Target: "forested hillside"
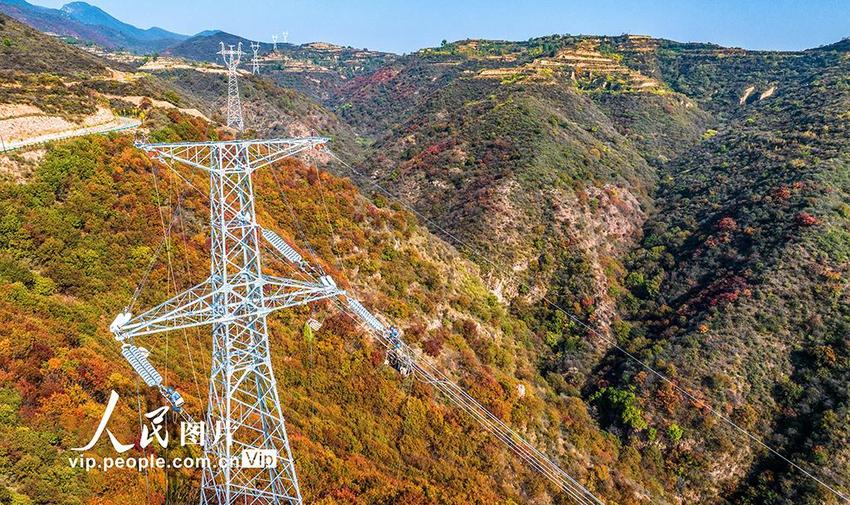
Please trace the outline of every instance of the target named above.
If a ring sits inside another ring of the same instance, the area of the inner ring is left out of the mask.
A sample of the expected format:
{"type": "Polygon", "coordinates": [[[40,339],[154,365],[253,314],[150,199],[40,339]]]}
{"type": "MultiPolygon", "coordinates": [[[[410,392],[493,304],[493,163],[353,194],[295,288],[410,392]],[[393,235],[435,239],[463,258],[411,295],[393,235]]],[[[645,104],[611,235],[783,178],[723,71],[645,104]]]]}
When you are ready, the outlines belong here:
{"type": "MultiPolygon", "coordinates": [[[[254,175],[259,221],[296,244],[374,309],[399,323],[405,338],[607,503],[838,504],[839,497],[757,443],[763,441],[839,492],[850,493],[850,66],[846,42],[804,52],[756,52],[632,36],[598,37],[566,35],[516,42],[465,40],[400,56],[322,45],[262,47],[269,64],[260,75],[240,79],[248,136],[321,134],[354,169],[320,156],[278,164],[254,175]],[[376,183],[399,196],[399,202],[374,188],[376,183]],[[633,358],[665,374],[665,382],[633,358]],[[749,439],[719,416],[752,433],[749,439]]],[[[196,503],[196,472],[83,472],[69,468],[67,458],[92,435],[111,389],[122,395],[110,426],[120,440],[139,442],[139,413],[162,405],[156,392],[141,389],[107,328],[155,262],[138,304],[147,308],[200,280],[209,271],[208,203],[202,194],[208,183],[203,174],[151,160],[136,149],[129,134],[82,138],[0,157],[0,505],[196,503]]],[[[512,503],[558,504],[571,502],[428,387],[385,366],[383,352],[332,305],[276,313],[270,324],[273,359],[302,491],[307,503],[420,504],[512,503]],[[316,334],[303,329],[311,316],[324,323],[316,334]]],[[[210,140],[235,134],[221,126],[225,75],[207,62],[218,45],[215,32],[187,39],[172,54],[190,59],[146,71],[98,58],[0,16],[2,106],[38,106],[73,121],[99,107],[141,118],[143,135],[153,141],[210,140]],[[60,55],[48,64],[31,63],[34,50],[60,55]]],[[[167,380],[185,394],[189,411],[199,417],[205,406],[211,340],[203,328],[144,341],[167,380]]],[[[112,450],[104,439],[94,452],[104,456],[112,450]]],[[[270,260],[269,269],[285,275],[285,265],[270,260]]]]}
{"type": "MultiPolygon", "coordinates": [[[[847,284],[850,264],[850,128],[846,117],[850,108],[850,65],[842,55],[813,53],[797,56],[791,75],[771,85],[783,88],[775,97],[746,104],[719,127],[717,133],[662,169],[658,213],[648,221],[642,246],[630,255],[631,270],[625,282],[630,290],[622,299],[623,312],[639,320],[624,340],[632,351],[668,369],[678,382],[755,433],[772,434],[764,439],[799,465],[827,482],[846,483],[850,461],[848,421],[850,394],[850,291],[847,284]]],[[[694,483],[709,490],[718,487],[738,503],[827,503],[835,497],[760,448],[744,443],[724,423],[711,423],[669,392],[669,388],[612,355],[610,369],[621,383],[633,385],[647,404],[666,398],[663,415],[680,419],[703,437],[692,449],[694,456],[681,468],[692,475],[694,483]],[[750,467],[745,478],[722,469],[732,462],[750,467]],[[697,477],[709,471],[715,482],[697,477]]]]}
{"type": "Polygon", "coordinates": [[[652,210],[657,167],[700,138],[712,119],[687,97],[669,90],[663,84],[619,64],[602,46],[591,40],[568,39],[575,45],[551,46],[545,40],[521,44],[468,41],[418,53],[376,85],[352,88],[352,98],[338,107],[339,113],[364,129],[379,115],[389,128],[376,138],[373,155],[361,167],[401,194],[435,222],[500,265],[499,270],[482,261],[491,285],[550,347],[540,366],[559,375],[569,372],[569,381],[578,388],[606,346],[561,315],[544,298],[569,309],[583,320],[607,333],[617,321],[612,294],[620,289],[625,271],[620,260],[640,236],[644,219],[652,210]],[[596,66],[576,71],[578,61],[596,66]],[[374,111],[371,115],[356,117],[357,110],[374,111]],[[412,102],[407,110],[391,104],[412,102]],[[592,77],[592,72],[610,72],[592,77]]]}
{"type": "MultiPolygon", "coordinates": [[[[0,182],[0,262],[2,326],[0,333],[0,389],[4,400],[0,460],[4,501],[15,503],[193,503],[197,474],[153,472],[145,478],[132,471],[82,473],[69,467],[70,448],[84,444],[99,420],[110,390],[117,390],[123,399],[109,426],[119,439],[138,441],[137,407],[148,412],[162,402],[153,391],[143,390],[140,408],[135,380],[106,327],[114,314],[126,304],[163,239],[163,220],[177,219],[164,256],[159,255],[138,304],[150,306],[198,280],[196,274],[207,270],[206,201],[163,165],[154,163],[134,148],[128,135],[65,141],[34,152],[33,169],[22,178],[0,182]]],[[[368,201],[348,182],[296,161],[257,175],[258,211],[263,224],[318,252],[315,260],[363,297],[368,304],[401,324],[407,342],[420,347],[491,409],[555,456],[563,467],[601,495],[628,501],[637,495],[666,493],[670,482],[640,468],[641,454],[620,451],[620,442],[599,429],[577,391],[564,384],[552,388],[537,368],[538,337],[487,289],[477,268],[387,200],[368,201]]],[[[272,321],[273,355],[306,500],[321,503],[565,503],[565,499],[426,386],[383,367],[383,353],[329,306],[311,311],[292,311],[272,321]],[[312,338],[303,333],[304,322],[312,315],[325,324],[312,338]]],[[[108,94],[116,107],[142,92],[172,101],[140,111],[150,141],[203,140],[231,134],[172,107],[193,97],[168,84],[166,80],[91,81],[92,100],[108,94]]],[[[184,392],[191,412],[202,413],[210,342],[200,330],[146,342],[169,382],[184,392]]],[[[205,186],[203,175],[182,172],[197,187],[205,186]]],[[[96,454],[109,455],[109,444],[98,446],[96,454]]],[[[20,155],[9,155],[9,163],[20,163],[20,155]]]]}
{"type": "Polygon", "coordinates": [[[361,167],[438,223],[431,229],[454,243],[485,269],[489,284],[546,344],[537,364],[552,384],[563,381],[579,389],[604,426],[632,449],[650,451],[662,432],[676,441],[663,458],[677,477],[676,493],[684,502],[835,503],[836,496],[711,413],[726,416],[823,481],[847,490],[848,334],[848,124],[848,57],[841,44],[798,53],[756,52],[635,37],[552,37],[519,43],[465,41],[423,51],[361,80],[339,99],[339,113],[376,138],[376,152],[361,167]],[[551,307],[550,300],[601,330],[698,399],[696,404],[617,350],[609,347],[551,307]]]}

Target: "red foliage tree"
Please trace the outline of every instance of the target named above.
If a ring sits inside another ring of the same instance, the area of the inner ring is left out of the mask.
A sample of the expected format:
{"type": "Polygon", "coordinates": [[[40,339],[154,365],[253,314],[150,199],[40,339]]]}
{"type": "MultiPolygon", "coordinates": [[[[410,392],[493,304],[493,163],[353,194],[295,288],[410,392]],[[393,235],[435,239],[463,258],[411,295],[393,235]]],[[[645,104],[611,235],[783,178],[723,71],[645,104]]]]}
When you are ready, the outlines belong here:
{"type": "Polygon", "coordinates": [[[801,226],[812,226],[816,225],[820,222],[817,217],[805,211],[802,211],[797,214],[796,219],[797,223],[801,226]]]}
{"type": "Polygon", "coordinates": [[[738,226],[736,221],[732,217],[728,217],[728,216],[721,219],[718,223],[718,230],[725,232],[732,232],[737,230],[738,226]]]}

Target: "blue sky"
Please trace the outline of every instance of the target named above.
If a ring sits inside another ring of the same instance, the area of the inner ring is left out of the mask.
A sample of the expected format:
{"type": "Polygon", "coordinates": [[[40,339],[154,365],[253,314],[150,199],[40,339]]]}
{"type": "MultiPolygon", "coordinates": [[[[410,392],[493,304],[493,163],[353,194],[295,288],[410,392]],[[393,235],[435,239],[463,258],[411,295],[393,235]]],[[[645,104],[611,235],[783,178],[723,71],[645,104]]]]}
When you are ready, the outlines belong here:
{"type": "MultiPolygon", "coordinates": [[[[368,1],[346,0],[143,0],[87,0],[120,19],[144,28],[154,25],[187,34],[214,28],[269,42],[273,33],[288,31],[290,43],[322,41],[401,53],[437,45],[444,39],[483,38],[521,40],[552,33],[607,34],[635,33],[686,41],[704,41],[753,49],[803,49],[834,42],[850,35],[850,0],[655,0],[578,0],[488,0],[374,0],[368,1]]],[[[40,5],[59,7],[67,2],[61,0],[29,0],[40,5]]]]}

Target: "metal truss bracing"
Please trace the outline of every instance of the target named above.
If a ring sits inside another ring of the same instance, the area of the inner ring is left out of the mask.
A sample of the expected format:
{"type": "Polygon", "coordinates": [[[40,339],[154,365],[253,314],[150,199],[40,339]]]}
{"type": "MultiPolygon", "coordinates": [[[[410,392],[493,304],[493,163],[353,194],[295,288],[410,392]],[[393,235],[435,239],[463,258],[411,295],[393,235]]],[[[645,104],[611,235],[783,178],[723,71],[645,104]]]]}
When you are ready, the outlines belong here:
{"type": "Polygon", "coordinates": [[[242,46],[240,41],[234,50],[234,45],[229,45],[227,49],[222,41],[221,49],[218,53],[222,58],[228,70],[228,86],[227,109],[227,126],[242,132],[244,127],[241,104],[238,86],[238,66],[243,55],[242,46]]]}
{"type": "Polygon", "coordinates": [[[305,137],[301,138],[287,138],[268,140],[243,140],[149,144],[136,142],[136,147],[150,153],[161,160],[171,160],[213,173],[223,174],[230,172],[251,172],[269,165],[279,160],[292,156],[308,149],[325,145],[330,139],[323,137],[305,137]]]}
{"type": "Polygon", "coordinates": [[[202,169],[209,175],[210,189],[211,264],[209,277],[199,284],[136,316],[127,315],[115,324],[116,339],[123,341],[167,331],[204,325],[212,326],[212,357],[206,421],[208,433],[222,432],[221,436],[203,447],[211,463],[202,476],[201,504],[232,505],[301,504],[301,497],[270,356],[267,318],[273,311],[345,295],[328,279],[313,282],[269,276],[262,272],[261,251],[262,230],[257,223],[251,174],[257,169],[327,142],[326,138],[310,138],[157,144],[136,144],[139,148],[159,158],[202,169]],[[242,464],[244,450],[274,452],[278,458],[277,464],[267,468],[251,468],[242,464]]]}
{"type": "MultiPolygon", "coordinates": [[[[238,319],[240,313],[216,313],[211,300],[217,296],[223,296],[225,293],[212,291],[213,281],[208,278],[204,282],[181,293],[161,304],[145,312],[135,316],[122,326],[120,332],[115,336],[121,341],[163,332],[213,324],[223,324],[238,319]]],[[[280,309],[306,304],[328,298],[339,296],[342,292],[334,287],[296,280],[263,276],[259,281],[263,291],[266,303],[264,307],[255,306],[243,298],[241,309],[247,308],[258,313],[267,314],[280,309]]],[[[234,279],[229,285],[244,288],[240,292],[248,288],[245,283],[257,281],[247,278],[242,280],[234,279]]]]}

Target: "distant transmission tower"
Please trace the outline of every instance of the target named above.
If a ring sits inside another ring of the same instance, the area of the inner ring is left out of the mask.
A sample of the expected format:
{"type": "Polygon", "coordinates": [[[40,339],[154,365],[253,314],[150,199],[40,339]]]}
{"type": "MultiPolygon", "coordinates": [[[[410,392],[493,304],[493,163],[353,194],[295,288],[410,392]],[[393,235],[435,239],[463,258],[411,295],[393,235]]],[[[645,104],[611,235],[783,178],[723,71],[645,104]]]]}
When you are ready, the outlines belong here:
{"type": "Polygon", "coordinates": [[[251,42],[251,47],[253,52],[253,56],[251,61],[252,63],[252,74],[256,75],[260,73],[259,57],[258,54],[260,47],[260,42],[251,42]]]}
{"type": "Polygon", "coordinates": [[[288,31],[283,31],[285,32],[282,32],[283,41],[284,43],[288,43],[288,35],[289,35],[288,31]]]}
{"type": "Polygon", "coordinates": [[[273,45],[273,51],[277,52],[278,50],[277,44],[278,40],[278,36],[279,35],[276,34],[272,35],[273,45]]]}
{"type": "MultiPolygon", "coordinates": [[[[251,173],[277,161],[326,143],[326,138],[309,137],[267,140],[241,140],[155,144],[137,143],[137,147],[154,155],[161,160],[172,160],[207,172],[210,178],[211,274],[206,280],[156,307],[134,317],[127,310],[118,316],[111,327],[117,340],[123,342],[127,358],[149,385],[158,386],[176,408],[183,404],[180,395],[162,385],[162,379],[147,362],[147,352],[133,345],[134,338],[177,329],[212,325],[212,354],[208,402],[205,424],[207,439],[203,449],[210,463],[202,475],[201,505],[302,505],[302,500],[270,358],[267,318],[273,311],[344,295],[331,278],[322,273],[317,282],[275,277],[264,273],[261,267],[261,240],[265,240],[295,264],[304,264],[299,253],[272,231],[261,229],[257,222],[251,173]],[[252,462],[274,459],[273,464],[258,468],[252,462]]],[[[241,50],[222,46],[220,53],[228,66],[228,123],[243,127],[239,105],[236,68],[241,50]]]]}
{"type": "Polygon", "coordinates": [[[241,42],[239,42],[235,50],[232,44],[226,50],[224,43],[221,41],[221,49],[217,54],[221,55],[228,70],[228,86],[227,109],[227,126],[235,129],[241,132],[244,128],[241,105],[238,86],[238,67],[242,55],[244,55],[241,42]]]}

